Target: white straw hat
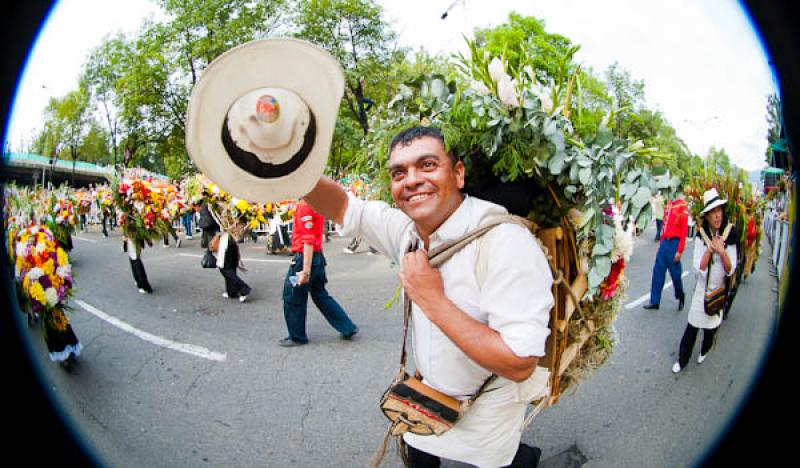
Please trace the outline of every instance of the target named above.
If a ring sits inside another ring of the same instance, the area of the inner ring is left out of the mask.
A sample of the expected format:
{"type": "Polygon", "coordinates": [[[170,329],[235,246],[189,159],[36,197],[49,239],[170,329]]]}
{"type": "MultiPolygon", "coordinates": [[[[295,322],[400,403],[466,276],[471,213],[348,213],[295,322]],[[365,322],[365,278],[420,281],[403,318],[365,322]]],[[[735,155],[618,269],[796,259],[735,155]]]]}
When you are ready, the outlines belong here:
{"type": "Polygon", "coordinates": [[[186,150],[201,172],[234,196],[256,202],[275,201],[300,197],[311,191],[323,173],[332,141],[338,109],[344,90],[344,75],[340,65],[330,54],[308,42],[284,38],[252,41],[234,48],[217,57],[206,69],[194,87],[187,109],[186,136],[186,150]]]}
{"type": "Polygon", "coordinates": [[[717,207],[725,204],[728,201],[720,198],[719,194],[715,188],[711,188],[710,190],[705,191],[703,197],[704,207],[700,214],[702,215],[717,207]]]}

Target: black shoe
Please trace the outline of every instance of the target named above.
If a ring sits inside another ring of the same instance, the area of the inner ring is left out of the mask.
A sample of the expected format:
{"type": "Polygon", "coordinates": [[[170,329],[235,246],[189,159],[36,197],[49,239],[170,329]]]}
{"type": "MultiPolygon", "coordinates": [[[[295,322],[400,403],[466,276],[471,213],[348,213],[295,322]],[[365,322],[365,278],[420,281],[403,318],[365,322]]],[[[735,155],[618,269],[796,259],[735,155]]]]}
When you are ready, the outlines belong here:
{"type": "Polygon", "coordinates": [[[293,340],[289,337],[286,337],[286,338],[279,340],[279,345],[282,347],[292,347],[301,346],[307,343],[301,343],[293,340]]]}
{"type": "Polygon", "coordinates": [[[510,466],[516,466],[530,468],[537,468],[542,452],[540,448],[522,443],[520,443],[518,450],[510,466]]]}
{"type": "Polygon", "coordinates": [[[643,308],[647,310],[657,310],[659,309],[659,305],[657,304],[647,304],[649,305],[645,305],[643,308]]]}
{"type": "Polygon", "coordinates": [[[681,295],[681,296],[679,299],[678,311],[682,311],[684,307],[685,301],[685,293],[681,295]]]}
{"type": "Polygon", "coordinates": [[[353,332],[347,335],[342,335],[342,338],[345,340],[352,340],[356,334],[357,335],[359,333],[359,329],[357,327],[353,332]]]}

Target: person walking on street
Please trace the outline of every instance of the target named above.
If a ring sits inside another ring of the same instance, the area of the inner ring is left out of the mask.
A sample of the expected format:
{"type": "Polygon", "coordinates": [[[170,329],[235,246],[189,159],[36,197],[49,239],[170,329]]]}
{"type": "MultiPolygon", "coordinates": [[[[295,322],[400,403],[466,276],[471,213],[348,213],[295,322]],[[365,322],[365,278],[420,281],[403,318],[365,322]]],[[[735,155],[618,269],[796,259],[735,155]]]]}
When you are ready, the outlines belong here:
{"type": "MultiPolygon", "coordinates": [[[[697,362],[701,363],[705,360],[713,345],[716,332],[723,319],[724,307],[712,315],[708,314],[705,302],[706,292],[714,290],[724,285],[735,273],[737,262],[737,253],[736,240],[738,236],[732,225],[728,230],[728,221],[724,210],[725,200],[720,199],[717,190],[712,188],[704,193],[704,208],[701,213],[703,220],[695,240],[693,267],[697,276],[697,280],[688,315],[688,322],[679,346],[679,358],[671,370],[676,374],[686,367],[692,353],[699,329],[703,329],[703,340],[697,362]]],[[[726,287],[725,294],[729,292],[726,287]]]]}
{"type": "Polygon", "coordinates": [[[657,243],[660,239],[663,225],[664,213],[664,198],[660,191],[658,191],[651,201],[655,220],[656,224],[656,233],[655,240],[657,243]]]}
{"type": "Polygon", "coordinates": [[[650,297],[650,303],[643,308],[649,310],[658,310],[660,305],[661,297],[667,271],[669,271],[673,284],[676,298],[679,302],[678,310],[683,310],[685,299],[682,281],[682,270],[681,257],[685,247],[688,225],[688,204],[679,193],[676,199],[670,201],[666,207],[665,212],[663,228],[652,274],[650,297]]]}
{"type": "Polygon", "coordinates": [[[192,240],[193,228],[194,207],[192,206],[185,212],[181,215],[180,219],[184,230],[186,240],[192,240]]]}
{"type": "Polygon", "coordinates": [[[283,294],[284,316],[288,330],[289,336],[279,341],[280,346],[289,347],[306,344],[308,340],[306,333],[306,321],[308,297],[310,293],[313,301],[327,321],[339,332],[344,339],[350,339],[360,331],[336,300],[328,292],[325,287],[327,282],[326,271],[326,260],[322,251],[325,219],[302,199],[295,210],[291,250],[294,256],[284,281],[283,294]]]}
{"type": "Polygon", "coordinates": [[[239,238],[243,236],[243,230],[239,229],[235,234],[231,234],[225,231],[221,233],[217,249],[218,259],[217,267],[224,278],[226,290],[222,297],[229,298],[238,298],[241,303],[245,302],[251,291],[250,286],[245,283],[237,274],[237,268],[240,268],[240,264],[241,260],[239,248],[237,244],[239,238]]]}
{"type": "Polygon", "coordinates": [[[473,403],[467,415],[441,436],[423,436],[407,432],[403,435],[409,467],[439,467],[441,458],[479,466],[536,467],[542,450],[521,443],[522,425],[531,396],[546,385],[548,373],[536,364],[545,353],[549,319],[554,300],[551,290],[552,274],[543,251],[527,228],[511,223],[500,224],[483,239],[480,258],[486,258],[485,280],[479,285],[476,272],[478,252],[474,241],[438,268],[431,267],[426,253],[475,229],[484,220],[509,213],[504,207],[462,193],[466,166],[454,154],[446,151],[441,131],[432,127],[414,127],[399,133],[390,144],[389,166],[392,196],[397,208],[380,201],[365,201],[348,194],[333,180],[323,177],[305,199],[342,228],[342,236],[360,237],[402,266],[399,279],[410,300],[415,363],[423,385],[461,400],[474,396],[493,374],[497,377],[473,403]],[[406,248],[415,242],[420,247],[413,252],[406,248]]]}
{"type": "Polygon", "coordinates": [[[199,214],[198,225],[202,231],[201,243],[201,247],[206,248],[208,247],[210,241],[220,229],[219,225],[213,217],[207,204],[203,204],[201,208],[199,208],[199,214]]]}

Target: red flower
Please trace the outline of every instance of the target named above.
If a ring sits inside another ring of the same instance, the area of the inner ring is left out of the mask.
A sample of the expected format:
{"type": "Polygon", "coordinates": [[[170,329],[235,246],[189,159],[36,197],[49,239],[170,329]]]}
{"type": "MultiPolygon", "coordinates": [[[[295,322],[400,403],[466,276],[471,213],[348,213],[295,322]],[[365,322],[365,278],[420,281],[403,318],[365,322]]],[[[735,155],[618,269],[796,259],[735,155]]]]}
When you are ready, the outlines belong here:
{"type": "Polygon", "coordinates": [[[622,276],[624,272],[624,259],[620,259],[612,265],[610,273],[604,282],[603,286],[601,286],[601,295],[604,300],[608,300],[615,296],[622,276]]]}

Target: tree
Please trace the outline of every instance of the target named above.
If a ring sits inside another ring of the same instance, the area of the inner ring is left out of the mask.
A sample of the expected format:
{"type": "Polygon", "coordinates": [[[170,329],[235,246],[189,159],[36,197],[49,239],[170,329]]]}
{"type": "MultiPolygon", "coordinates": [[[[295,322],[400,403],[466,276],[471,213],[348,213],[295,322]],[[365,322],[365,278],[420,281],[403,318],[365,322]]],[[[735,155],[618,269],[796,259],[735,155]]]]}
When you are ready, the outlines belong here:
{"type": "Polygon", "coordinates": [[[297,26],[296,37],[305,39],[323,48],[333,55],[343,67],[346,78],[344,102],[351,118],[356,121],[365,135],[369,130],[369,120],[367,112],[378,103],[386,100],[388,94],[385,85],[391,76],[392,67],[403,60],[404,53],[397,49],[395,34],[383,19],[381,7],[371,0],[302,0],[298,2],[294,20],[297,26]]]}

